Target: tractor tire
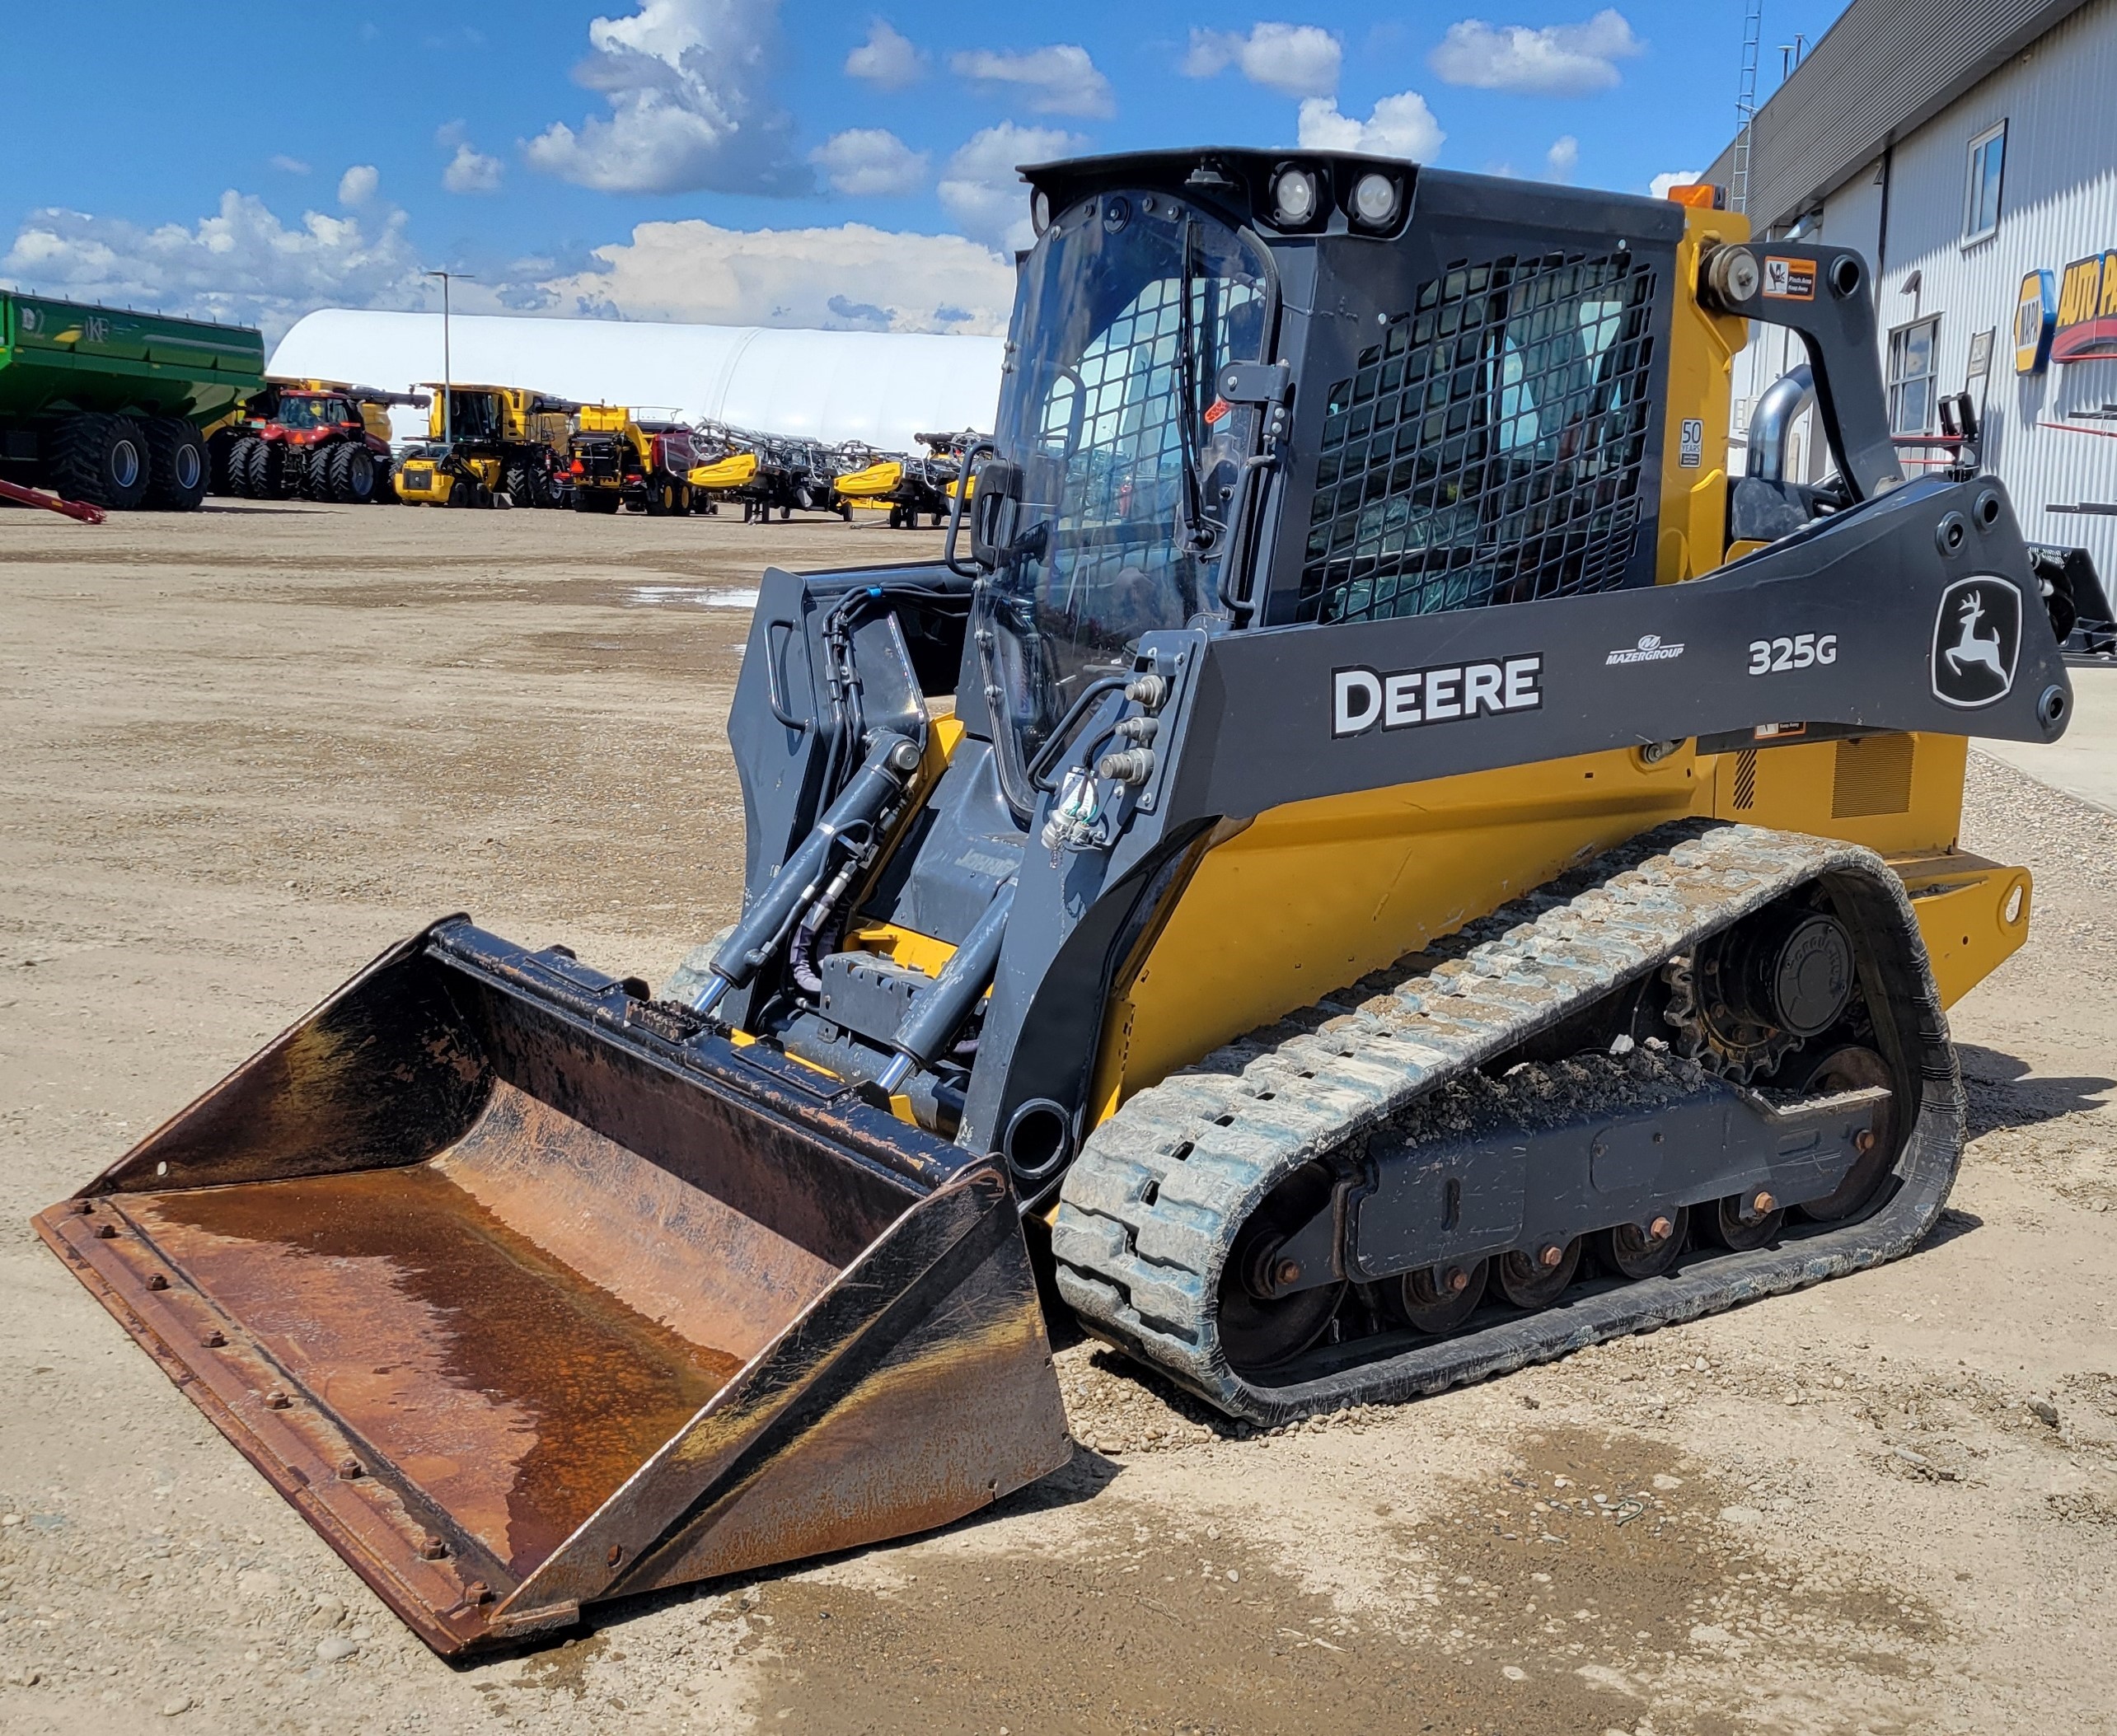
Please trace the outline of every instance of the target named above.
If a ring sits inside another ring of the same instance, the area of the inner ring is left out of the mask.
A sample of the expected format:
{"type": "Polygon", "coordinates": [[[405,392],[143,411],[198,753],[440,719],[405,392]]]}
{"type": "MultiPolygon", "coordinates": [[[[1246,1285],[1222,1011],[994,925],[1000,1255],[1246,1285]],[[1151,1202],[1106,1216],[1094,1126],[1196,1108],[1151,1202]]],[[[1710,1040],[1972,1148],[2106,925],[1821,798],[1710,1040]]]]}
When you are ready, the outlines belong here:
{"type": "Polygon", "coordinates": [[[532,463],[522,461],[508,466],[503,476],[503,490],[516,508],[548,508],[557,504],[556,490],[550,472],[532,463]]]}
{"type": "Polygon", "coordinates": [[[297,493],[298,496],[319,503],[330,503],[335,499],[332,480],[334,462],[344,443],[335,442],[329,446],[310,448],[301,461],[297,493]]]}
{"type": "Polygon", "coordinates": [[[63,419],[51,443],[49,471],[51,482],[60,496],[114,510],[129,510],[139,506],[146,494],[150,479],[146,435],[138,422],[128,416],[82,412],[63,419]]]}
{"type": "Polygon", "coordinates": [[[226,459],[226,485],[222,492],[235,498],[250,498],[248,470],[254,453],[263,443],[254,435],[243,435],[229,446],[226,459]]]}
{"type": "Polygon", "coordinates": [[[208,492],[222,497],[237,494],[235,456],[245,437],[229,428],[217,433],[208,442],[209,464],[208,492]]]}
{"type": "Polygon", "coordinates": [[[252,450],[246,472],[247,497],[257,500],[276,500],[283,497],[285,470],[283,447],[260,438],[252,450]]]}
{"type": "Polygon", "coordinates": [[[180,417],[157,416],[144,423],[150,475],[145,504],[159,510],[187,512],[199,508],[208,489],[210,461],[206,443],[190,421],[180,417]]]}
{"type": "Polygon", "coordinates": [[[401,503],[395,487],[393,462],[388,459],[377,459],[375,490],[371,498],[373,503],[393,505],[401,503]]]}
{"type": "Polygon", "coordinates": [[[326,469],[329,498],[343,504],[368,504],[375,498],[377,483],[377,464],[373,454],[363,444],[348,441],[330,449],[326,469]]]}
{"type": "Polygon", "coordinates": [[[247,473],[250,498],[260,500],[274,500],[288,498],[286,450],[280,443],[260,439],[252,454],[247,473]]]}

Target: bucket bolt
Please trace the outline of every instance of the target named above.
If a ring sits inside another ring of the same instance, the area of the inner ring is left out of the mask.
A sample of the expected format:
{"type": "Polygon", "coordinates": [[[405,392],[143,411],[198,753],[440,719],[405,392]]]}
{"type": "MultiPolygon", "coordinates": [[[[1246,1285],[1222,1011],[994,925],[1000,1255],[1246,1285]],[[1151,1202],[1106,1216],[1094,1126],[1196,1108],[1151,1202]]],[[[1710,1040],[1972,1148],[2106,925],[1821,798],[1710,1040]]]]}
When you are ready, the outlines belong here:
{"type": "Polygon", "coordinates": [[[429,1532],[423,1534],[419,1545],[419,1553],[422,1559],[432,1561],[443,1559],[447,1555],[446,1542],[437,1533],[429,1532]]]}
{"type": "Polygon", "coordinates": [[[364,1475],[364,1467],[357,1458],[349,1455],[340,1459],[337,1467],[337,1473],[341,1480],[350,1481],[358,1480],[364,1475]]]}

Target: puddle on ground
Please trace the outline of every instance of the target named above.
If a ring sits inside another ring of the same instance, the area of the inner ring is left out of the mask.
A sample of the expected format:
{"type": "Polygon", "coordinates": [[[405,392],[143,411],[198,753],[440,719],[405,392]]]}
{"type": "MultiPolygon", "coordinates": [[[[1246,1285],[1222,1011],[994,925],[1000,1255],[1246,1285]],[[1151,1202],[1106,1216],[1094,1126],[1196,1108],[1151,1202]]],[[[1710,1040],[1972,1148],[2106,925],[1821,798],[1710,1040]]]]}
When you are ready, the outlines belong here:
{"type": "Polygon", "coordinates": [[[624,600],[627,606],[687,606],[747,610],[753,609],[760,598],[759,588],[694,586],[671,584],[635,585],[626,591],[624,600]]]}

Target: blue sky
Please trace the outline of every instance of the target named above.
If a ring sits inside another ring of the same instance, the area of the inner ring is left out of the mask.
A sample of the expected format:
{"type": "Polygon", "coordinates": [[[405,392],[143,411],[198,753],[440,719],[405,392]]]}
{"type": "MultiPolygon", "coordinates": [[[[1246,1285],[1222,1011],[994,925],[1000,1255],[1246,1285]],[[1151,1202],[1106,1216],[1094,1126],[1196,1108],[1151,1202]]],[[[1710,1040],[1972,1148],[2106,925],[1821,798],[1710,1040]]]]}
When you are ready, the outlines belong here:
{"type": "MultiPolygon", "coordinates": [[[[0,110],[10,116],[9,171],[0,200],[0,279],[30,288],[262,321],[274,334],[311,306],[426,306],[428,265],[475,272],[459,305],[618,316],[973,331],[1002,322],[1024,208],[1009,165],[1037,156],[1211,142],[1375,148],[1445,165],[1644,192],[1658,174],[1703,167],[1731,131],[1742,15],[1740,0],[1632,0],[1627,4],[1302,5],[1215,17],[1211,7],[1079,0],[1061,7],[873,9],[782,0],[624,0],[600,7],[528,0],[485,9],[221,2],[210,9],[104,4],[67,34],[68,51],[0,58],[0,110]]],[[[1761,95],[1777,82],[1778,43],[1827,28],[1836,0],[1768,0],[1761,95]]]]}

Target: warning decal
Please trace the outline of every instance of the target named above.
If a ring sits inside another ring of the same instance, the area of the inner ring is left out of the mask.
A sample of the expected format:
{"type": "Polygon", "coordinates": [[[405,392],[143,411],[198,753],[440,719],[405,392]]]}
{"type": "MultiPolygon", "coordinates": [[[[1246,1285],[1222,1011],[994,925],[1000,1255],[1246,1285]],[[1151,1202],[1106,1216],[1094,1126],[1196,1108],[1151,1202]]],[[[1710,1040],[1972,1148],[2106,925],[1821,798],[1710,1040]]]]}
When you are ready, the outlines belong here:
{"type": "Polygon", "coordinates": [[[1765,256],[1762,294],[1768,298],[1811,301],[1815,298],[1815,269],[1814,260],[1768,255],[1765,256]]]}

